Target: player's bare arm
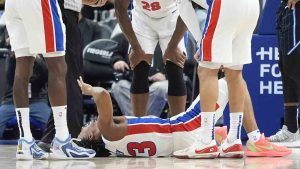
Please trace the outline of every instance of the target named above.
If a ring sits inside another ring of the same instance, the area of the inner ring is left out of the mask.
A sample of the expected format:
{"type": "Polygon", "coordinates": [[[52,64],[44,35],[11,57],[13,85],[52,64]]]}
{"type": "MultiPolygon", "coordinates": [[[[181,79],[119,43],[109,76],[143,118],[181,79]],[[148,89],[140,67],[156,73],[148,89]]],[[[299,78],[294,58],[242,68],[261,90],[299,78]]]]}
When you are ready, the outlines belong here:
{"type": "Polygon", "coordinates": [[[101,87],[92,87],[92,86],[88,84],[83,82],[82,77],[80,77],[77,81],[84,95],[88,95],[92,96],[96,104],[97,108],[98,115],[97,124],[101,134],[108,140],[113,141],[119,140],[123,138],[126,135],[127,131],[127,123],[123,116],[123,118],[114,118],[113,120],[113,108],[111,99],[110,95],[108,91],[101,87]]]}
{"type": "Polygon", "coordinates": [[[104,4],[108,1],[106,0],[82,0],[82,4],[87,5],[93,7],[100,7],[104,5],[106,5],[104,4]]]}
{"type": "Polygon", "coordinates": [[[179,15],[177,22],[176,27],[176,28],[169,43],[164,55],[164,62],[166,62],[168,60],[172,61],[174,63],[183,69],[185,61],[186,57],[184,53],[183,53],[178,49],[178,45],[184,36],[184,35],[187,30],[187,27],[179,15]]]}
{"type": "Polygon", "coordinates": [[[115,0],[115,12],[119,23],[122,30],[129,42],[131,46],[131,51],[129,56],[131,67],[133,68],[137,65],[142,61],[144,60],[145,61],[149,64],[151,64],[152,58],[146,56],[146,55],[138,41],[134,31],[129,17],[127,11],[128,8],[130,3],[130,0],[115,0]]]}

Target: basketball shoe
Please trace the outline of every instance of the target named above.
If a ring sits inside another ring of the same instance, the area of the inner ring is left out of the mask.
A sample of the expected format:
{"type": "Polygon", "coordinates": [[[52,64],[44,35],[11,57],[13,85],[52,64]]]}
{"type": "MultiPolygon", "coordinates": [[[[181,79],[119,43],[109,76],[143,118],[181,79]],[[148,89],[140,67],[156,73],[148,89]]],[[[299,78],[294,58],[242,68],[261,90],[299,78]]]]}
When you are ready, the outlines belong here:
{"type": "Polygon", "coordinates": [[[239,139],[237,139],[231,143],[229,143],[227,139],[223,141],[220,148],[219,147],[220,153],[220,157],[229,158],[243,158],[244,154],[244,153],[241,140],[239,139]]]}
{"type": "Polygon", "coordinates": [[[57,138],[53,138],[55,139],[52,141],[51,149],[50,158],[55,159],[86,159],[93,158],[96,154],[96,152],[95,151],[91,149],[87,149],[79,146],[72,140],[70,136],[64,141],[62,141],[57,138]]]}
{"type": "Polygon", "coordinates": [[[300,138],[299,129],[296,133],[292,133],[289,131],[288,130],[287,126],[283,125],[282,129],[276,133],[276,134],[269,137],[270,142],[271,142],[277,145],[289,147],[300,147],[300,138]]]}
{"type": "Polygon", "coordinates": [[[247,147],[246,154],[246,156],[253,157],[278,157],[285,156],[291,154],[292,150],[282,146],[278,146],[269,142],[264,136],[264,134],[262,134],[259,140],[256,142],[255,143],[248,140],[246,147],[247,147]]]}
{"type": "Polygon", "coordinates": [[[39,160],[43,159],[47,159],[48,157],[48,153],[47,153],[41,149],[41,148],[37,146],[34,139],[31,140],[33,141],[28,141],[23,138],[20,138],[18,141],[18,143],[16,155],[16,159],[19,160],[28,160],[37,159],[39,160]]]}
{"type": "Polygon", "coordinates": [[[193,145],[185,149],[174,152],[173,155],[178,158],[187,159],[192,159],[201,158],[212,159],[218,157],[219,154],[218,147],[215,140],[213,140],[209,143],[211,144],[205,144],[201,142],[203,141],[199,141],[193,145]]]}

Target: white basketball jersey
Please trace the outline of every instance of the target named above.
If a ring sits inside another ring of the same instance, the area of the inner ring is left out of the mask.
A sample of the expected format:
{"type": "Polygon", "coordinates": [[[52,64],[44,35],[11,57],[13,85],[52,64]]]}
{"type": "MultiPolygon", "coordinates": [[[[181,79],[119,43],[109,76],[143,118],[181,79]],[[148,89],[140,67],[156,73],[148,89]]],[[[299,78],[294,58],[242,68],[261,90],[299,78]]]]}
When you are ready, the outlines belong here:
{"type": "Polygon", "coordinates": [[[123,139],[116,141],[109,141],[102,137],[105,144],[105,148],[114,153],[118,156],[146,157],[153,157],[168,156],[172,154],[173,150],[173,138],[169,119],[162,119],[155,117],[144,117],[140,118],[132,117],[127,117],[128,121],[128,128],[127,135],[123,139]]]}
{"type": "Polygon", "coordinates": [[[162,18],[167,16],[173,13],[173,12],[177,10],[177,4],[176,0],[134,0],[134,10],[137,12],[142,12],[148,16],[152,18],[162,18]]]}

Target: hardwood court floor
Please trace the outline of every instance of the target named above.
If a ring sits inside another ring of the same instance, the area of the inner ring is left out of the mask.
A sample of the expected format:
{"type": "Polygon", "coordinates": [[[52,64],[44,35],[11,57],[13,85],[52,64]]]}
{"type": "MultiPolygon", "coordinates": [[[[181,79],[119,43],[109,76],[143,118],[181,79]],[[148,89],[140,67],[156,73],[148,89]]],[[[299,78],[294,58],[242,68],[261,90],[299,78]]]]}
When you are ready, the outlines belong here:
{"type": "Polygon", "coordinates": [[[31,161],[16,161],[15,154],[16,146],[12,145],[0,145],[0,169],[156,169],[154,168],[163,169],[219,169],[217,168],[226,169],[294,169],[300,169],[300,149],[293,149],[293,153],[289,156],[280,158],[269,158],[265,157],[261,158],[228,159],[200,160],[188,160],[178,159],[170,157],[162,158],[120,158],[114,157],[100,158],[96,158],[89,160],[64,160],[56,161],[52,160],[44,161],[35,160],[31,161]]]}

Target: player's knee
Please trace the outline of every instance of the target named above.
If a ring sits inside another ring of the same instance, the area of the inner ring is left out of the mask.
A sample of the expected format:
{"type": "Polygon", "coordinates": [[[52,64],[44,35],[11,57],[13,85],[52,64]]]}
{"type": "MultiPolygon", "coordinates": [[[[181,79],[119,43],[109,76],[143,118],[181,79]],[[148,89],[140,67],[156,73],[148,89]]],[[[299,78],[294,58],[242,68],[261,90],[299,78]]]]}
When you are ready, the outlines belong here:
{"type": "Polygon", "coordinates": [[[207,82],[211,76],[212,77],[217,76],[218,70],[219,69],[212,69],[200,66],[199,65],[197,72],[198,70],[198,75],[201,82],[207,82]]]}
{"type": "Polygon", "coordinates": [[[65,77],[67,70],[67,66],[64,60],[63,59],[62,61],[63,57],[59,58],[47,59],[48,72],[49,76],[56,76],[57,78],[64,77],[65,77]]]}
{"type": "Polygon", "coordinates": [[[169,82],[168,91],[168,95],[171,96],[185,96],[187,93],[186,85],[183,76],[183,68],[180,67],[170,61],[167,61],[166,66],[166,74],[169,82]]]}
{"type": "Polygon", "coordinates": [[[225,69],[225,75],[227,79],[227,83],[233,82],[236,81],[243,80],[242,71],[243,70],[234,70],[226,68],[225,69]]]}
{"type": "Polygon", "coordinates": [[[141,61],[133,70],[133,78],[130,90],[132,92],[130,93],[137,94],[148,93],[149,91],[149,84],[148,77],[150,69],[150,65],[145,61],[141,61]]]}

